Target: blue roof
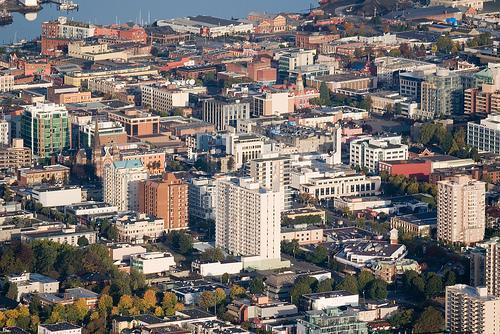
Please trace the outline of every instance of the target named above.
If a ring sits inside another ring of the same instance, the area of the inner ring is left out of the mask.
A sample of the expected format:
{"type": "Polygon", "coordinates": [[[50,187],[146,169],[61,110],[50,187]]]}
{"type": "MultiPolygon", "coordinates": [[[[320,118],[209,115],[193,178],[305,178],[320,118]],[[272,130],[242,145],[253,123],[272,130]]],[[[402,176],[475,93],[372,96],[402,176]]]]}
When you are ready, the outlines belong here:
{"type": "Polygon", "coordinates": [[[122,161],[116,161],[112,164],[114,164],[114,168],[119,169],[126,169],[139,168],[143,166],[141,161],[139,160],[124,160],[122,161]]]}

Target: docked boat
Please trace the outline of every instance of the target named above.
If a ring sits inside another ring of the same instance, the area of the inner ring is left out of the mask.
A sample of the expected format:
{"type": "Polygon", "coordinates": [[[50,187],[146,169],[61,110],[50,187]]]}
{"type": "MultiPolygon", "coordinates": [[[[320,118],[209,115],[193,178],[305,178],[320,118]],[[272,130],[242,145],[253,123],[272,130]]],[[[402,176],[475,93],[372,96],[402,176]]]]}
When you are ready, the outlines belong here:
{"type": "Polygon", "coordinates": [[[12,23],[13,21],[13,17],[11,13],[4,9],[4,10],[0,12],[0,25],[7,25],[12,23]]]}
{"type": "Polygon", "coordinates": [[[65,11],[69,11],[78,9],[79,5],[73,2],[74,1],[64,0],[59,5],[59,10],[65,11]]]}

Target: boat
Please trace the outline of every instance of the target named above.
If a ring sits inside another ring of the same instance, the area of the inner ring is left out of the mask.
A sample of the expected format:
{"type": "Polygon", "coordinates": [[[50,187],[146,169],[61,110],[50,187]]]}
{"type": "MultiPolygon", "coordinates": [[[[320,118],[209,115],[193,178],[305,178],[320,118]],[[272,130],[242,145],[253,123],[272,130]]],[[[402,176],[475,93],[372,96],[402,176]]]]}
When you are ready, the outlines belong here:
{"type": "Polygon", "coordinates": [[[13,21],[13,17],[11,13],[4,9],[4,10],[0,12],[0,25],[7,25],[12,23],[13,21]]]}
{"type": "Polygon", "coordinates": [[[59,10],[62,11],[69,11],[78,9],[79,5],[69,0],[64,0],[60,2],[59,6],[59,10]]]}

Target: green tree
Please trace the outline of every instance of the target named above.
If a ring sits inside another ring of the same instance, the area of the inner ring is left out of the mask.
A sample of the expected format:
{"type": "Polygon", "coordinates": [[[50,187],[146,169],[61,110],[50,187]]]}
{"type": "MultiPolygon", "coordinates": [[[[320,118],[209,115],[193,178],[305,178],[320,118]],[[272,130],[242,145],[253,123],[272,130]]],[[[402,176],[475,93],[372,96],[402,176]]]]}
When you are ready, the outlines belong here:
{"type": "Polygon", "coordinates": [[[162,307],[166,316],[171,316],[175,314],[175,308],[178,300],[176,295],[172,292],[165,292],[163,296],[162,305],[162,307]]]}
{"type": "Polygon", "coordinates": [[[329,106],[331,103],[331,96],[330,91],[327,85],[323,80],[320,85],[320,101],[321,105],[325,106],[329,106]]]}
{"type": "Polygon", "coordinates": [[[18,291],[17,284],[13,282],[14,283],[8,283],[8,287],[6,295],[7,298],[17,301],[18,293],[18,291]]]}
{"type": "Polygon", "coordinates": [[[372,282],[375,278],[371,271],[367,270],[362,270],[358,276],[357,283],[359,291],[361,291],[365,290],[366,287],[367,289],[368,284],[372,282]]]}
{"type": "Polygon", "coordinates": [[[101,295],[98,300],[98,307],[99,313],[101,316],[106,318],[110,314],[113,307],[113,300],[111,296],[107,294],[101,294],[101,295]]]}
{"type": "Polygon", "coordinates": [[[404,309],[406,310],[399,311],[392,315],[388,318],[388,322],[394,327],[400,329],[402,329],[406,327],[410,324],[411,324],[413,317],[413,310],[411,309],[404,309]]]}
{"type": "Polygon", "coordinates": [[[250,293],[255,294],[261,294],[263,293],[265,288],[264,283],[261,277],[254,277],[250,283],[249,288],[250,293]]]}
{"type": "Polygon", "coordinates": [[[450,270],[446,272],[444,276],[444,286],[450,286],[456,284],[456,275],[454,271],[452,270],[450,270]]]}
{"type": "Polygon", "coordinates": [[[431,306],[427,307],[416,321],[413,328],[415,333],[441,333],[444,328],[444,320],[443,316],[441,312],[435,308],[431,306]]]}
{"type": "Polygon", "coordinates": [[[90,245],[89,244],[89,243],[88,239],[84,236],[80,236],[77,241],[78,246],[82,247],[90,245]]]}
{"type": "Polygon", "coordinates": [[[386,299],[388,294],[387,289],[387,283],[384,281],[380,279],[374,279],[369,285],[368,293],[370,297],[370,298],[378,300],[385,299],[386,299]]]}
{"type": "Polygon", "coordinates": [[[309,284],[308,284],[307,280],[299,280],[292,288],[290,292],[291,300],[291,302],[297,305],[299,304],[300,297],[305,294],[309,294],[312,293],[311,285],[309,284]]]}
{"type": "Polygon", "coordinates": [[[221,282],[224,284],[228,284],[230,279],[230,275],[228,273],[224,273],[221,277],[221,282]]]}
{"type": "Polygon", "coordinates": [[[320,292],[325,292],[332,291],[334,282],[333,279],[328,278],[323,280],[318,283],[315,289],[315,292],[319,293],[320,292]]]}
{"type": "Polygon", "coordinates": [[[430,274],[425,285],[425,294],[430,297],[433,297],[439,295],[442,291],[443,289],[442,278],[435,274],[430,274]]]}
{"type": "Polygon", "coordinates": [[[329,255],[328,251],[325,246],[319,245],[314,250],[310,258],[310,261],[318,265],[324,265],[328,260],[329,255]]]}
{"type": "Polygon", "coordinates": [[[206,250],[201,254],[200,258],[204,261],[209,261],[213,262],[222,261],[225,259],[224,253],[222,249],[218,247],[214,248],[211,248],[206,250]]]}
{"type": "Polygon", "coordinates": [[[351,275],[346,275],[344,279],[340,282],[336,288],[338,290],[344,290],[354,294],[358,294],[358,287],[357,282],[355,277],[351,275]]]}

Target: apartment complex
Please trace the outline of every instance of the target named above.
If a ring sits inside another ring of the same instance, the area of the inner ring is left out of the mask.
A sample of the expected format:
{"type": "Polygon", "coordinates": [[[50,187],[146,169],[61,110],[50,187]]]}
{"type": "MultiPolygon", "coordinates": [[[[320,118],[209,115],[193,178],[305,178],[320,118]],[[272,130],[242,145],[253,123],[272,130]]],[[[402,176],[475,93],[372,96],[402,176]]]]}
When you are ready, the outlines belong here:
{"type": "Polygon", "coordinates": [[[11,147],[0,147],[0,169],[14,169],[28,167],[32,166],[32,158],[31,149],[24,147],[24,143],[23,139],[17,138],[13,138],[11,147]]]}
{"type": "Polygon", "coordinates": [[[189,216],[195,218],[203,219],[206,220],[215,218],[214,214],[215,202],[215,183],[213,179],[205,178],[190,178],[188,185],[189,216]]]}
{"type": "Polygon", "coordinates": [[[148,174],[147,170],[140,160],[130,160],[126,161],[116,161],[111,164],[105,166],[104,170],[103,187],[104,201],[107,203],[117,207],[119,211],[138,210],[140,201],[139,196],[141,181],[148,179],[148,174]]]}
{"type": "Polygon", "coordinates": [[[483,240],[485,229],[485,183],[480,181],[474,180],[469,176],[465,175],[457,175],[446,180],[438,181],[437,208],[437,236],[438,240],[450,243],[474,244],[483,240]]]}
{"type": "Polygon", "coordinates": [[[418,118],[423,119],[434,119],[441,116],[448,116],[452,114],[456,114],[463,110],[463,88],[460,76],[445,69],[438,69],[436,73],[426,76],[425,80],[421,85],[421,104],[420,109],[418,112],[418,118]]]}
{"type": "Polygon", "coordinates": [[[488,294],[500,297],[500,238],[496,237],[480,243],[472,250],[470,255],[471,259],[470,261],[471,265],[470,271],[471,275],[471,285],[476,286],[486,286],[488,290],[488,294]]]}
{"type": "Polygon", "coordinates": [[[269,259],[280,259],[280,243],[281,213],[283,209],[283,192],[276,192],[263,188],[251,178],[245,178],[233,179],[228,178],[216,180],[216,241],[216,245],[225,249],[232,254],[243,256],[258,256],[269,259]]]}
{"type": "Polygon", "coordinates": [[[187,228],[188,222],[188,185],[182,180],[178,178],[172,173],[165,173],[161,179],[151,179],[144,182],[140,185],[139,204],[139,211],[160,218],[164,219],[164,229],[168,231],[183,229],[187,228]]]}
{"type": "Polygon", "coordinates": [[[2,73],[0,73],[0,92],[7,92],[13,90],[14,84],[14,75],[2,73]]]}
{"type": "Polygon", "coordinates": [[[500,66],[496,63],[489,63],[488,67],[479,72],[475,73],[472,77],[474,81],[474,87],[469,88],[464,91],[464,113],[496,113],[500,112],[500,66]]]}
{"type": "Polygon", "coordinates": [[[445,299],[446,305],[445,310],[445,322],[447,329],[453,333],[490,334],[495,334],[500,332],[500,318],[498,315],[500,308],[500,297],[495,297],[488,294],[486,287],[476,287],[476,288],[461,284],[446,287],[446,295],[445,299]]]}
{"type": "Polygon", "coordinates": [[[4,119],[0,120],[0,145],[9,145],[10,143],[10,127],[9,122],[4,119]]]}
{"type": "Polygon", "coordinates": [[[275,156],[264,157],[256,159],[250,161],[248,171],[248,175],[261,185],[261,187],[277,192],[284,192],[284,209],[287,209],[291,207],[291,195],[290,164],[291,162],[289,156],[285,156],[273,155],[275,156]]]}
{"type": "Polygon", "coordinates": [[[217,131],[221,131],[226,130],[228,126],[236,127],[238,120],[245,120],[250,118],[250,102],[244,100],[222,97],[216,97],[203,101],[202,119],[206,122],[214,124],[217,131]]]}
{"type": "Polygon", "coordinates": [[[67,110],[64,106],[51,103],[37,103],[39,104],[26,106],[21,119],[21,136],[24,140],[24,144],[31,149],[33,155],[36,155],[42,158],[48,158],[60,152],[65,148],[69,148],[71,144],[70,139],[70,127],[67,110]]]}
{"type": "Polygon", "coordinates": [[[486,119],[482,119],[479,125],[470,121],[467,125],[467,144],[478,149],[478,151],[483,152],[488,152],[496,154],[500,154],[500,113],[496,113],[494,114],[490,114],[486,119]]]}
{"type": "Polygon", "coordinates": [[[408,147],[406,144],[402,144],[402,140],[401,136],[395,136],[391,137],[367,137],[353,140],[350,144],[350,164],[353,166],[358,166],[362,168],[366,168],[369,172],[374,173],[379,171],[379,162],[384,161],[389,161],[404,160],[408,159],[408,147]]]}

